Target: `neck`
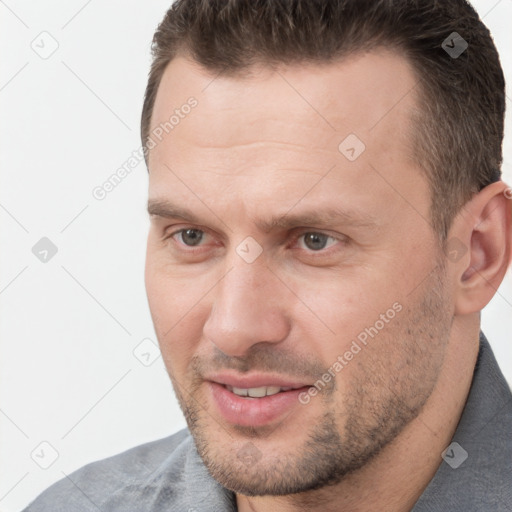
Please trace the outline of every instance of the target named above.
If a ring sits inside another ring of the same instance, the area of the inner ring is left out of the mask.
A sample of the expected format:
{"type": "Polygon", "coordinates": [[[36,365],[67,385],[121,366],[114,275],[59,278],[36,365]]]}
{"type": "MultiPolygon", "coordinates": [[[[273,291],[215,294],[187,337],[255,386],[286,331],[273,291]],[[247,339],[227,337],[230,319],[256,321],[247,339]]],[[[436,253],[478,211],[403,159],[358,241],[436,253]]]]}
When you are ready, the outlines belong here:
{"type": "Polygon", "coordinates": [[[285,512],[306,511],[339,512],[365,512],[369,510],[391,510],[395,512],[409,512],[423,492],[443,461],[441,455],[451,441],[464,408],[471,384],[478,351],[479,317],[461,320],[455,317],[452,327],[452,334],[438,381],[432,393],[419,415],[367,465],[346,477],[339,484],[312,491],[285,496],[248,497],[241,495],[236,495],[238,512],[285,512]]]}

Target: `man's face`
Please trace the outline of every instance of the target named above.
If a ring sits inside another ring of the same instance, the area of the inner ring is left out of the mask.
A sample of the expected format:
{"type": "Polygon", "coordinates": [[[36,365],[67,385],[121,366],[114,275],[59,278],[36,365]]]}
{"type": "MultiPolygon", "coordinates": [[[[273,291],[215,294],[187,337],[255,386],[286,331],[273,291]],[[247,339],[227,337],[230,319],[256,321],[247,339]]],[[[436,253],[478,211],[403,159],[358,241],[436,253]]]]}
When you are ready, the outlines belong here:
{"type": "Polygon", "coordinates": [[[259,67],[249,79],[216,77],[183,58],[176,58],[167,68],[158,91],[151,128],[157,128],[193,97],[198,105],[182,109],[179,121],[150,153],[149,200],[155,205],[147,245],[146,285],[152,317],[166,367],[199,452],[213,476],[224,486],[246,495],[289,494],[337,482],[346,474],[368,462],[379,450],[411,425],[435,386],[449,338],[453,307],[435,235],[429,224],[430,195],[426,179],[411,157],[411,110],[416,102],[415,78],[407,62],[394,53],[380,51],[327,65],[282,67],[276,72],[259,67]],[[241,397],[225,385],[230,383],[253,394],[274,393],[278,389],[254,390],[265,386],[298,388],[263,397],[241,397]],[[171,206],[187,215],[163,215],[171,206]]]}

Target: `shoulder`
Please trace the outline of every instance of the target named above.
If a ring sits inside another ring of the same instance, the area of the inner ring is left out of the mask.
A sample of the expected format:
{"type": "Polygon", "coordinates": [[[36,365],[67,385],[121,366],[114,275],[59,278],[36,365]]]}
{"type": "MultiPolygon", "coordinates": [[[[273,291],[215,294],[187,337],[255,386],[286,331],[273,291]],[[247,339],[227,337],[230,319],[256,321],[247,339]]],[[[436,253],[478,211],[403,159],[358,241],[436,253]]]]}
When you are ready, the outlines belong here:
{"type": "Polygon", "coordinates": [[[174,475],[179,478],[186,461],[187,455],[193,447],[190,431],[186,428],[168,437],[137,446],[114,456],[88,464],[55,483],[34,500],[23,512],[71,512],[75,510],[96,512],[104,505],[113,503],[117,496],[131,496],[134,504],[140,494],[148,487],[155,488],[164,472],[167,480],[174,475]]]}
{"type": "Polygon", "coordinates": [[[449,510],[474,511],[487,510],[495,512],[512,511],[512,392],[495,358],[492,350],[485,336],[481,332],[480,348],[471,386],[463,412],[449,448],[452,461],[440,460],[440,465],[437,472],[414,508],[414,512],[440,511],[449,510]]]}

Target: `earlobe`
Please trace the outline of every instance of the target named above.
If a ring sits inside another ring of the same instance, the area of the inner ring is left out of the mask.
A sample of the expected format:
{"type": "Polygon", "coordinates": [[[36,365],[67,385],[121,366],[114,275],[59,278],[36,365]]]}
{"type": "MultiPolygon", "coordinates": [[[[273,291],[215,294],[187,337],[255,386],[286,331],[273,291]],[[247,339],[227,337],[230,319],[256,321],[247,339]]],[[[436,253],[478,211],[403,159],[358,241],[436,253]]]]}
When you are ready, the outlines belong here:
{"type": "Polygon", "coordinates": [[[483,309],[493,297],[500,285],[511,262],[512,250],[512,201],[510,197],[510,189],[504,182],[500,181],[486,187],[472,198],[463,208],[461,212],[454,222],[449,239],[465,240],[464,244],[468,253],[455,268],[455,314],[462,315],[478,312],[483,309]]]}

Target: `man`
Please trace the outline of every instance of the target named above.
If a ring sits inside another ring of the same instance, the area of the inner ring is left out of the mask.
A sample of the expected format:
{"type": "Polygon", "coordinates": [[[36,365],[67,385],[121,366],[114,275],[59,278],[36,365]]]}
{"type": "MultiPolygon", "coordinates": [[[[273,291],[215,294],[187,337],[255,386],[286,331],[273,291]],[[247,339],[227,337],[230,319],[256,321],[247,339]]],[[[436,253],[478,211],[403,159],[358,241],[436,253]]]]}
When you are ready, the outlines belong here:
{"type": "Polygon", "coordinates": [[[500,178],[504,107],[504,82],[498,56],[489,32],[466,1],[389,0],[287,1],[183,0],[173,4],[154,36],[154,55],[142,115],[142,135],[149,172],[149,212],[151,217],[145,277],[149,304],[163,357],[189,429],[82,468],[45,492],[25,510],[186,511],[506,511],[512,510],[512,395],[480,327],[480,313],[501,284],[511,258],[512,221],[511,190],[500,178]]]}

